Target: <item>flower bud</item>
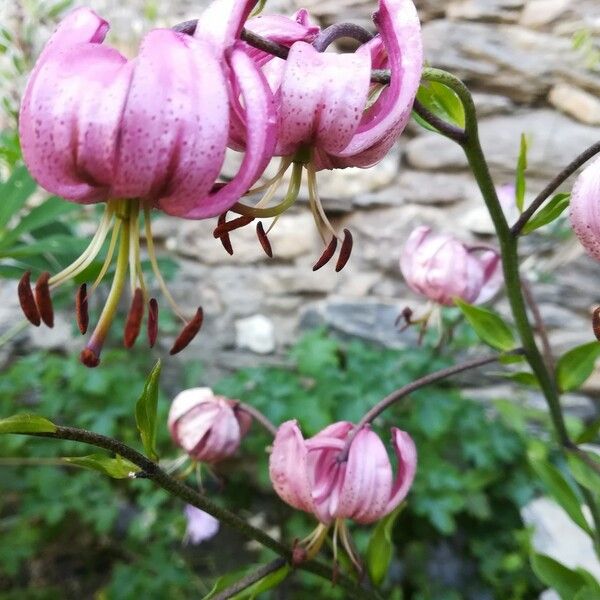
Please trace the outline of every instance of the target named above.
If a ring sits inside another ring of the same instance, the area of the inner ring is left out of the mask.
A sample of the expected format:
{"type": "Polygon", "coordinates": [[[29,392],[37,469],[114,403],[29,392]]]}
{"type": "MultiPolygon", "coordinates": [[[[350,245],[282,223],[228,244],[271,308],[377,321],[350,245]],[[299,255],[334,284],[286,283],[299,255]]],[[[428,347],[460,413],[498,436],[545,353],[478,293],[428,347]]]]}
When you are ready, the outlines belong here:
{"type": "Polygon", "coordinates": [[[219,396],[215,396],[210,388],[192,388],[179,393],[172,403],[167,421],[173,441],[195,460],[208,463],[214,463],[233,455],[239,446],[241,439],[247,432],[251,424],[251,417],[246,413],[237,409],[238,402],[219,396]]]}
{"type": "Polygon", "coordinates": [[[492,298],[499,289],[502,283],[501,261],[498,252],[492,248],[470,247],[449,235],[433,233],[429,227],[422,226],[415,229],[410,235],[402,251],[400,259],[400,269],[409,287],[414,291],[425,296],[435,302],[445,305],[453,305],[455,297],[472,304],[480,304],[492,298]]]}
{"type": "Polygon", "coordinates": [[[570,219],[575,233],[587,253],[595,259],[600,260],[600,157],[580,173],[573,187],[570,204],[570,219]]]}

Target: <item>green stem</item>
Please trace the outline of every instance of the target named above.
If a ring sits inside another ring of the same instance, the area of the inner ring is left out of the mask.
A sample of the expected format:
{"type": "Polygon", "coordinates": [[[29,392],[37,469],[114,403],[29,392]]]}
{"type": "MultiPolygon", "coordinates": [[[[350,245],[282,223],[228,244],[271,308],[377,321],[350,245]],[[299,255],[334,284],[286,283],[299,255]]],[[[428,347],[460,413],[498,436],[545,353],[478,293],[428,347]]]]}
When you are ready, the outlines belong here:
{"type": "MultiPolygon", "coordinates": [[[[538,381],[547,403],[555,432],[564,452],[572,445],[567,430],[554,375],[548,368],[536,343],[533,330],[528,317],[525,299],[521,285],[520,267],[518,256],[518,237],[513,235],[502,210],[483,150],[480,143],[475,106],[471,94],[463,82],[449,73],[436,69],[424,69],[423,79],[439,82],[451,88],[462,102],[465,112],[465,140],[461,144],[489,212],[499,241],[506,291],[516,326],[526,358],[538,381]]],[[[580,486],[580,490],[591,511],[595,525],[595,544],[597,553],[600,553],[600,511],[592,494],[586,489],[580,486]]]]}
{"type": "MultiPolygon", "coordinates": [[[[145,478],[150,479],[172,495],[210,514],[226,525],[231,527],[250,540],[254,540],[277,553],[288,561],[292,561],[292,550],[280,542],[271,537],[262,530],[252,526],[232,512],[223,508],[196,490],[168,474],[157,464],[134,449],[115,439],[79,428],[58,426],[54,432],[34,433],[26,434],[41,437],[77,441],[101,448],[127,459],[142,469],[145,478]]],[[[338,585],[348,593],[348,597],[369,600],[381,598],[378,594],[355,583],[348,577],[342,574],[337,581],[338,585]]],[[[322,562],[311,560],[301,564],[296,567],[329,580],[333,577],[331,568],[322,562]]]]}

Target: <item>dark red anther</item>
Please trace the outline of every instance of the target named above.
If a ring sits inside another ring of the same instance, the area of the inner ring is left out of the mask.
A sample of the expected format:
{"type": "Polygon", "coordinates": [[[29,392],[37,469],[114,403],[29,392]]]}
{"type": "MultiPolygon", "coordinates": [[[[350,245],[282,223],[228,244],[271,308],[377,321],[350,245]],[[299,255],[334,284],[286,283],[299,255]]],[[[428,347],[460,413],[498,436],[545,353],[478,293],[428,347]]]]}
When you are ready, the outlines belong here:
{"type": "Polygon", "coordinates": [[[600,307],[598,307],[594,309],[593,314],[592,325],[594,334],[598,341],[600,341],[600,307]]]}
{"type": "Polygon", "coordinates": [[[353,243],[353,239],[351,234],[348,229],[344,229],[344,240],[343,240],[338,258],[335,268],[335,271],[338,272],[342,270],[348,261],[350,257],[352,251],[353,243]]]}
{"type": "Polygon", "coordinates": [[[18,286],[18,297],[21,308],[26,318],[35,326],[39,326],[41,322],[40,316],[31,287],[30,280],[31,271],[26,271],[20,279],[18,286]]]}
{"type": "Polygon", "coordinates": [[[47,272],[43,272],[36,281],[35,290],[35,300],[41,319],[48,327],[52,328],[54,324],[54,314],[51,296],[48,282],[51,274],[47,272]]]}
{"type": "Polygon", "coordinates": [[[97,367],[100,363],[100,358],[92,349],[88,348],[84,348],[80,355],[80,361],[86,366],[90,368],[97,367]]]}
{"type": "Polygon", "coordinates": [[[172,355],[176,354],[185,348],[193,339],[201,328],[203,320],[203,311],[201,307],[199,307],[195,315],[184,327],[175,341],[170,351],[171,356],[172,355]]]}
{"type": "Polygon", "coordinates": [[[144,311],[144,300],[142,291],[140,288],[136,288],[132,300],[130,308],[124,330],[124,346],[127,348],[131,348],[134,344],[139,334],[141,327],[144,311]]]}
{"type": "Polygon", "coordinates": [[[292,548],[292,557],[291,562],[293,567],[299,566],[307,560],[308,556],[306,549],[300,545],[297,539],[295,539],[292,548]]]}
{"type": "Polygon", "coordinates": [[[83,283],[79,288],[76,295],[75,301],[76,319],[79,330],[83,336],[87,331],[89,323],[87,288],[86,283],[83,283]]]}
{"type": "Polygon", "coordinates": [[[269,258],[273,258],[273,254],[271,244],[263,227],[262,222],[259,221],[257,224],[256,229],[257,236],[262,247],[265,253],[269,258]]]}
{"type": "Polygon", "coordinates": [[[331,582],[334,587],[336,586],[339,580],[340,572],[340,568],[338,563],[336,559],[333,565],[331,582]]]}
{"type": "Polygon", "coordinates": [[[213,236],[217,238],[221,237],[224,233],[228,233],[234,230],[242,227],[250,223],[254,220],[254,217],[243,215],[228,221],[226,221],[218,225],[213,232],[213,236]]]}
{"type": "Polygon", "coordinates": [[[150,348],[154,347],[157,338],[158,332],[158,304],[156,298],[152,298],[149,300],[148,309],[147,334],[150,348]]]}
{"type": "MultiPolygon", "coordinates": [[[[224,248],[228,254],[233,255],[233,249],[229,235],[226,231],[219,238],[224,248]]],[[[224,227],[226,220],[226,214],[228,213],[224,213],[219,216],[218,221],[218,227],[224,227]]]]}
{"type": "Polygon", "coordinates": [[[313,266],[312,270],[316,271],[321,268],[326,264],[327,264],[334,254],[337,247],[337,237],[333,236],[330,242],[323,252],[321,256],[313,266]]]}
{"type": "Polygon", "coordinates": [[[399,325],[402,319],[404,323],[403,329],[404,328],[412,324],[412,318],[413,312],[411,308],[407,306],[402,311],[397,317],[395,321],[395,326],[399,325]]]}

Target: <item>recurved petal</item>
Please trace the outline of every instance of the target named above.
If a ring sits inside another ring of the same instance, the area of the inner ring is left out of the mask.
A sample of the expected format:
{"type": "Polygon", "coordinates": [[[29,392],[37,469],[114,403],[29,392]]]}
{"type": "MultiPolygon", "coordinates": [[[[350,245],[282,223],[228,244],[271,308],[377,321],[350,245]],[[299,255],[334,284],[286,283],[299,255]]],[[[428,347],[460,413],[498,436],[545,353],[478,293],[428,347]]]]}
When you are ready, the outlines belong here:
{"type": "Polygon", "coordinates": [[[168,426],[171,430],[176,421],[197,405],[210,400],[214,397],[212,390],[207,387],[197,387],[185,390],[179,393],[173,400],[169,409],[168,422],[168,426]]]}
{"type": "Polygon", "coordinates": [[[344,161],[345,166],[370,166],[380,160],[392,146],[408,122],[416,94],[420,83],[423,60],[423,52],[419,18],[412,0],[380,0],[378,12],[373,17],[379,29],[379,34],[387,51],[391,80],[375,102],[364,114],[356,134],[348,145],[338,156],[349,159],[344,161]]]}
{"type": "Polygon", "coordinates": [[[364,53],[345,54],[319,53],[310,45],[304,42],[297,42],[292,46],[286,64],[279,93],[279,141],[278,154],[292,154],[301,144],[311,144],[327,152],[339,152],[349,143],[356,131],[367,100],[371,70],[370,56],[364,53]]]}
{"type": "Polygon", "coordinates": [[[390,462],[385,448],[379,436],[366,427],[357,433],[351,445],[344,480],[340,492],[340,497],[337,516],[351,518],[360,523],[370,523],[380,518],[383,514],[390,496],[392,488],[392,472],[390,462]]]}
{"type": "Polygon", "coordinates": [[[315,512],[311,496],[311,487],[307,467],[307,451],[304,440],[295,420],[291,420],[284,423],[280,426],[275,437],[269,463],[269,473],[274,489],[281,499],[293,507],[302,510],[313,513],[315,512]]]}
{"type": "Polygon", "coordinates": [[[500,289],[504,280],[503,276],[501,259],[499,253],[493,249],[489,249],[482,252],[477,258],[483,273],[483,283],[477,296],[474,301],[475,304],[481,304],[486,302],[493,298],[500,289]]]}
{"type": "Polygon", "coordinates": [[[200,15],[194,35],[197,39],[202,39],[208,42],[218,56],[222,56],[226,49],[234,45],[247,18],[255,5],[255,0],[214,0],[200,15]]]}
{"type": "Polygon", "coordinates": [[[416,471],[417,461],[417,453],[415,444],[409,434],[396,428],[392,428],[392,442],[397,459],[397,475],[393,485],[391,496],[381,516],[385,516],[395,509],[405,498],[413,482],[416,471]]]}
{"type": "MultiPolygon", "coordinates": [[[[240,444],[241,438],[241,434],[239,424],[232,409],[224,402],[219,402],[214,416],[212,416],[210,428],[207,435],[202,439],[191,453],[198,459],[210,463],[219,461],[234,454],[240,444]]],[[[210,421],[207,417],[206,422],[210,421]]]]}
{"type": "Polygon", "coordinates": [[[239,90],[245,108],[244,119],[246,130],[246,151],[241,165],[235,177],[217,191],[204,196],[198,195],[193,207],[180,216],[191,219],[200,219],[220,215],[231,207],[260,177],[273,155],[277,129],[273,97],[268,85],[259,69],[245,53],[241,46],[235,46],[230,55],[231,73],[234,80],[234,88],[239,90]]]}
{"type": "Polygon", "coordinates": [[[579,174],[572,191],[569,216],[574,231],[587,253],[595,259],[600,261],[600,159],[599,157],[579,174]]]}

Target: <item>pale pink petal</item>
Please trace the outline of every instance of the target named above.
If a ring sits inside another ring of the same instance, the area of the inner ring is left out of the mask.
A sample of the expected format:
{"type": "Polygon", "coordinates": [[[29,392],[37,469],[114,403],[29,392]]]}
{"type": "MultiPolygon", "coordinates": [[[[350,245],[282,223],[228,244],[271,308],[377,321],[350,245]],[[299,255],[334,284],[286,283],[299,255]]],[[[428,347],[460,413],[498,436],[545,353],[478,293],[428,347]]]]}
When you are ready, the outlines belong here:
{"type": "Polygon", "coordinates": [[[180,215],[190,219],[200,219],[219,215],[229,209],[260,177],[272,157],[276,138],[276,120],[272,94],[261,72],[240,47],[234,47],[230,55],[231,69],[236,85],[239,89],[245,106],[246,138],[246,151],[240,169],[234,178],[220,189],[205,196],[199,195],[193,208],[180,215]]]}
{"type": "Polygon", "coordinates": [[[286,64],[279,92],[279,138],[277,154],[292,155],[301,145],[308,144],[316,146],[326,152],[338,152],[347,145],[355,133],[367,99],[370,77],[370,57],[364,54],[347,54],[319,53],[310,45],[304,42],[297,42],[292,46],[286,64]]]}
{"type": "Polygon", "coordinates": [[[240,444],[241,438],[241,434],[239,424],[233,411],[227,404],[221,403],[211,419],[211,426],[207,433],[190,453],[193,456],[199,460],[209,463],[217,462],[234,454],[240,444]]]}
{"type": "Polygon", "coordinates": [[[481,268],[483,271],[483,283],[479,293],[473,301],[476,304],[482,304],[492,299],[497,293],[503,285],[504,279],[501,259],[499,254],[495,249],[486,250],[477,257],[481,268]]]}
{"type": "Polygon", "coordinates": [[[579,174],[572,191],[569,216],[574,232],[588,254],[597,260],[600,260],[600,159],[599,157],[579,174]]]}
{"type": "Polygon", "coordinates": [[[207,41],[214,50],[216,55],[220,57],[227,48],[231,47],[238,38],[245,21],[254,7],[256,0],[213,0],[199,17],[194,36],[199,39],[207,41]]]}
{"type": "Polygon", "coordinates": [[[413,482],[416,471],[417,461],[417,453],[415,444],[409,434],[396,428],[392,428],[392,441],[398,462],[397,469],[397,475],[393,485],[391,496],[386,506],[382,517],[394,510],[405,498],[413,482]]]}
{"type": "Polygon", "coordinates": [[[360,523],[369,523],[378,519],[383,515],[392,490],[392,472],[390,462],[385,447],[377,434],[365,427],[357,433],[351,445],[342,487],[341,486],[339,504],[336,516],[351,518],[360,523]]]}
{"type": "Polygon", "coordinates": [[[295,508],[309,512],[314,513],[315,509],[311,496],[311,484],[309,480],[307,465],[307,456],[308,452],[304,444],[304,440],[295,420],[284,422],[278,429],[273,445],[269,463],[269,473],[274,489],[281,499],[295,508]]]}
{"type": "Polygon", "coordinates": [[[348,160],[338,161],[341,166],[370,166],[381,160],[394,143],[405,127],[410,117],[415,96],[420,83],[423,60],[423,53],[419,19],[412,0],[381,0],[378,11],[374,17],[388,55],[388,67],[391,72],[391,81],[382,92],[376,102],[364,114],[357,132],[351,142],[337,155],[348,160]]]}
{"type": "Polygon", "coordinates": [[[196,405],[208,401],[214,397],[211,389],[207,387],[198,387],[185,390],[179,393],[173,400],[169,409],[168,422],[169,429],[171,429],[177,420],[178,420],[196,405]]]}
{"type": "Polygon", "coordinates": [[[186,505],[184,511],[187,523],[185,539],[194,544],[198,544],[213,537],[219,531],[219,521],[211,515],[191,505],[186,505]]]}

